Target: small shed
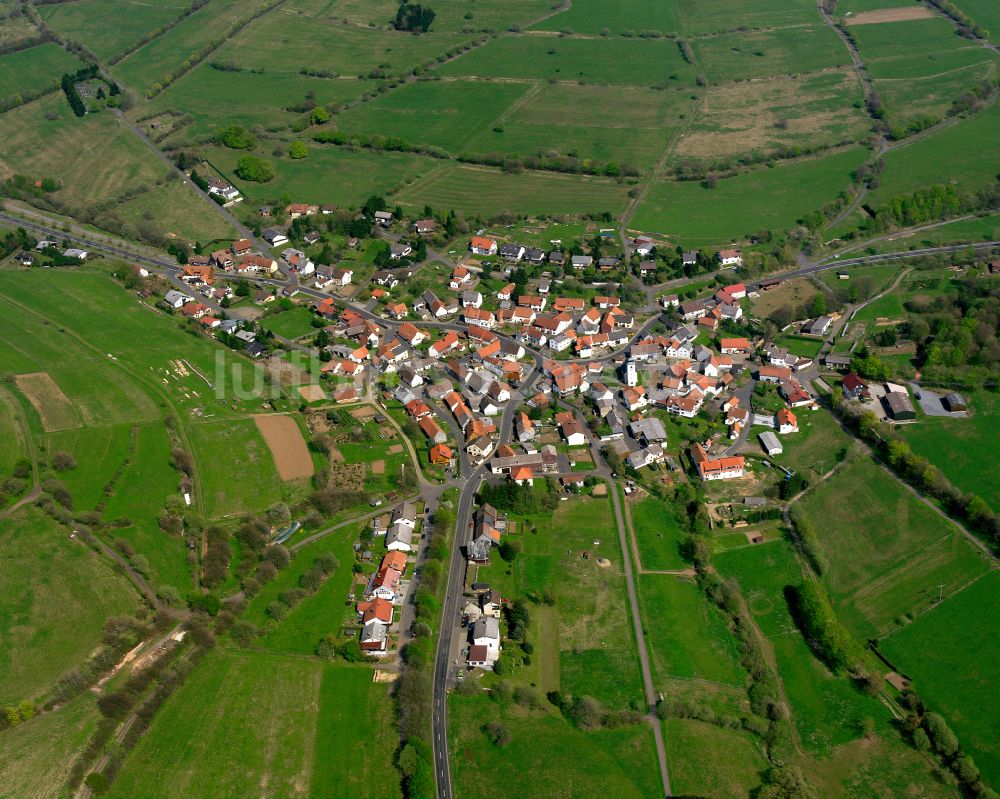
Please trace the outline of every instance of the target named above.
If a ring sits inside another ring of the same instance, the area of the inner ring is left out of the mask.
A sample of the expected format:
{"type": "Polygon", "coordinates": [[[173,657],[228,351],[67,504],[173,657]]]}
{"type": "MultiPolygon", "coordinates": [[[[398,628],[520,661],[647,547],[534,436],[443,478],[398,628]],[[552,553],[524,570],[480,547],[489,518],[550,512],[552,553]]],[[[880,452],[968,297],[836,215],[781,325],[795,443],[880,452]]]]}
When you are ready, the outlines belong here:
{"type": "Polygon", "coordinates": [[[968,409],[966,401],[962,395],[956,392],[951,392],[943,397],[942,401],[945,408],[951,413],[960,412],[966,412],[968,409]]]}
{"type": "Polygon", "coordinates": [[[770,456],[782,454],[783,450],[782,444],[776,435],[770,431],[764,431],[759,434],[759,438],[764,451],[770,456]]]}

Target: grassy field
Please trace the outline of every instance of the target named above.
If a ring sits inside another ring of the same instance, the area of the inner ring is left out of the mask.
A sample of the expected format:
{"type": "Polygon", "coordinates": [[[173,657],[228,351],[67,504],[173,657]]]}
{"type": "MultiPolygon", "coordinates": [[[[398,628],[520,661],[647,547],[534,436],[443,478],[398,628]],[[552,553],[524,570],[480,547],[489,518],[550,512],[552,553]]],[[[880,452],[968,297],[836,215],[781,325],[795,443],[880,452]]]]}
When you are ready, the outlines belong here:
{"type": "Polygon", "coordinates": [[[215,59],[224,62],[232,61],[247,69],[261,69],[269,73],[288,74],[297,73],[304,68],[360,77],[394,75],[406,73],[417,64],[435,59],[452,48],[472,40],[470,35],[431,32],[417,36],[391,30],[364,29],[329,20],[295,16],[278,11],[263,16],[218,50],[215,59]]]}
{"type": "Polygon", "coordinates": [[[265,510],[276,501],[301,499],[310,485],[307,479],[284,483],[279,477],[270,451],[253,420],[246,418],[202,421],[191,426],[191,435],[207,512],[210,517],[221,517],[265,510]]]}
{"type": "Polygon", "coordinates": [[[458,154],[466,149],[469,141],[482,129],[502,117],[509,106],[523,96],[529,87],[523,84],[468,81],[428,81],[410,84],[396,91],[342,113],[337,118],[337,127],[348,133],[375,133],[403,138],[413,143],[431,144],[458,154]]]}
{"type": "Polygon", "coordinates": [[[121,797],[155,795],[164,797],[211,796],[248,797],[257,796],[390,797],[399,795],[398,776],[391,762],[396,740],[386,686],[373,684],[368,669],[326,665],[314,660],[290,660],[267,655],[217,651],[210,654],[162,708],[151,727],[127,759],[108,795],[121,797]]]}
{"type": "Polygon", "coordinates": [[[749,548],[738,549],[715,555],[713,561],[724,576],[737,581],[755,620],[774,648],[778,671],[790,704],[793,721],[804,746],[811,752],[828,754],[832,748],[859,738],[859,722],[867,716],[882,721],[887,714],[879,702],[864,695],[845,677],[835,678],[814,655],[798,632],[790,614],[784,596],[784,587],[802,582],[801,569],[787,541],[779,540],[749,548]]]}
{"type": "Polygon", "coordinates": [[[23,458],[27,458],[29,453],[28,440],[29,433],[24,428],[22,413],[17,398],[4,388],[0,388],[0,439],[5,442],[4,448],[0,448],[0,475],[9,476],[16,463],[23,458]]]}
{"type": "Polygon", "coordinates": [[[662,691],[668,678],[695,679],[742,687],[745,675],[739,664],[735,641],[717,608],[708,602],[700,588],[694,582],[667,575],[644,574],[639,576],[638,587],[644,627],[652,657],[657,688],[662,691]]]}
{"type": "Polygon", "coordinates": [[[777,77],[750,82],[728,83],[709,87],[695,117],[678,142],[673,157],[676,162],[694,159],[712,160],[756,152],[765,152],[787,147],[813,147],[820,144],[832,144],[861,139],[870,128],[870,122],[857,104],[862,92],[856,73],[850,70],[838,70],[806,75],[777,77]]]}
{"type": "Polygon", "coordinates": [[[560,690],[574,696],[591,695],[610,707],[627,707],[642,700],[638,658],[626,607],[621,555],[608,500],[576,499],[560,503],[554,512],[518,519],[519,533],[510,538],[524,548],[512,569],[495,557],[493,565],[479,570],[479,579],[490,583],[506,597],[521,597],[547,589],[555,595],[555,609],[533,605],[531,629],[537,636],[531,667],[518,666],[516,672],[520,679],[560,690]],[[612,563],[607,569],[597,565],[596,560],[602,556],[612,563]],[[616,674],[614,682],[605,678],[607,674],[616,674]],[[582,552],[589,551],[589,559],[582,559],[582,552]]]}
{"type": "Polygon", "coordinates": [[[943,713],[958,736],[964,750],[972,755],[989,785],[1000,780],[1000,744],[995,733],[995,723],[998,712],[996,693],[991,689],[993,668],[997,655],[997,643],[1000,639],[996,614],[983,610],[995,607],[1000,595],[1000,574],[991,572],[965,590],[949,598],[912,624],[901,629],[883,642],[880,648],[887,657],[914,681],[914,687],[931,709],[943,713]]]}
{"type": "Polygon", "coordinates": [[[833,30],[822,24],[811,26],[800,26],[784,29],[734,33],[692,40],[691,44],[700,70],[712,83],[789,74],[800,74],[847,65],[850,61],[848,51],[833,30]]]}
{"type": "Polygon", "coordinates": [[[690,719],[670,719],[665,725],[669,768],[672,790],[680,795],[719,797],[721,799],[748,799],[759,780],[759,776],[768,765],[765,755],[753,738],[746,734],[690,719]],[[712,768],[704,767],[711,762],[712,768]]]}
{"type": "Polygon", "coordinates": [[[642,87],[574,85],[566,82],[535,87],[500,120],[500,124],[483,128],[467,143],[467,149],[479,152],[502,152],[522,155],[552,152],[627,164],[643,170],[654,163],[663,150],[672,131],[693,106],[692,94],[679,90],[659,91],[642,87]],[[598,107],[601,112],[588,115],[577,113],[581,107],[598,107]]]}
{"type": "Polygon", "coordinates": [[[0,617],[3,621],[0,639],[0,704],[13,703],[36,696],[50,687],[66,672],[80,665],[94,649],[105,621],[111,616],[132,614],[138,606],[138,597],[128,580],[79,540],[70,540],[68,531],[36,508],[27,508],[0,522],[0,555],[5,565],[4,589],[0,594],[0,617]]]}
{"type": "Polygon", "coordinates": [[[39,6],[39,14],[52,29],[84,45],[104,61],[110,60],[134,46],[144,38],[181,15],[187,6],[178,0],[149,4],[133,0],[123,3],[118,0],[80,0],[76,2],[39,6]],[[114,24],[107,24],[111,17],[115,20],[114,24]]]}
{"type": "Polygon", "coordinates": [[[236,176],[235,168],[241,152],[222,148],[208,148],[205,153],[209,161],[226,177],[236,184],[250,201],[262,201],[280,197],[286,194],[300,202],[327,203],[349,206],[361,205],[371,194],[388,194],[400,189],[435,167],[439,162],[432,159],[399,153],[383,153],[375,154],[365,151],[352,151],[331,146],[310,145],[308,158],[297,160],[267,156],[275,168],[276,176],[272,181],[262,184],[243,181],[236,176]],[[316,174],[338,175],[336,181],[316,181],[316,174]]]}
{"type": "Polygon", "coordinates": [[[839,617],[859,638],[886,634],[912,614],[924,611],[937,602],[940,585],[945,595],[955,592],[989,567],[950,523],[916,499],[905,487],[868,459],[860,458],[842,467],[836,475],[808,493],[800,504],[817,529],[821,549],[831,565],[825,579],[839,617]]]}
{"type": "Polygon", "coordinates": [[[204,243],[221,239],[232,238],[236,235],[233,228],[201,197],[179,180],[169,180],[149,191],[115,206],[111,212],[136,230],[152,227],[170,239],[178,238],[191,244],[199,241],[204,243]]]}
{"type": "Polygon", "coordinates": [[[523,799],[543,797],[587,796],[607,794],[626,799],[659,795],[662,791],[651,730],[644,724],[611,730],[581,732],[553,712],[527,712],[518,707],[503,707],[481,694],[473,697],[453,696],[448,707],[452,779],[456,795],[481,797],[485,799],[523,799]],[[483,726],[491,721],[498,721],[511,732],[511,743],[503,748],[495,747],[483,732],[483,726]],[[490,763],[490,779],[483,779],[483,763],[490,763]]]}
{"type": "Polygon", "coordinates": [[[202,64],[173,83],[147,106],[136,108],[143,118],[158,111],[178,110],[191,115],[192,122],[167,138],[169,142],[194,140],[214,133],[217,128],[225,124],[238,124],[249,128],[260,126],[270,129],[285,127],[304,115],[289,111],[288,107],[305,102],[309,93],[318,105],[340,104],[356,98],[371,87],[363,80],[332,80],[295,74],[281,74],[268,72],[224,71],[202,64]]]}
{"type": "Polygon", "coordinates": [[[1000,214],[990,214],[969,220],[955,221],[930,230],[909,234],[897,235],[873,245],[877,251],[886,252],[957,243],[1000,240],[1000,214]]]}
{"type": "Polygon", "coordinates": [[[865,199],[872,208],[878,208],[894,196],[932,185],[953,182],[962,190],[975,190],[994,180],[1000,165],[1000,142],[992,133],[1000,122],[1000,104],[995,103],[987,109],[940,131],[933,135],[887,153],[884,158],[886,166],[880,178],[880,186],[865,199]]]}
{"type": "Polygon", "coordinates": [[[838,453],[851,447],[853,441],[828,412],[799,410],[796,415],[800,432],[780,436],[785,451],[780,455],[773,458],[775,462],[788,468],[804,473],[811,481],[832,469],[835,464],[838,453]]]}
{"type": "Polygon", "coordinates": [[[297,306],[288,310],[267,317],[261,320],[262,326],[278,335],[292,339],[296,339],[314,331],[311,322],[313,318],[313,313],[309,308],[302,306],[297,306]]]}
{"type": "MultiPolygon", "coordinates": [[[[547,0],[516,0],[500,5],[484,0],[438,0],[434,8],[436,14],[432,28],[432,32],[447,32],[502,29],[514,24],[524,25],[538,19],[551,9],[551,3],[547,0]]],[[[318,19],[338,19],[357,24],[383,26],[395,17],[397,6],[392,0],[291,0],[285,7],[290,11],[318,19]]]]}
{"type": "Polygon", "coordinates": [[[83,65],[77,58],[53,42],[47,42],[31,48],[14,52],[0,57],[0,102],[5,102],[17,96],[36,92],[45,88],[56,88],[63,73],[73,73],[83,65]]]}
{"type": "Polygon", "coordinates": [[[604,85],[620,84],[653,87],[663,85],[689,88],[693,82],[693,68],[683,60],[675,42],[668,40],[642,40],[610,39],[594,40],[529,36],[498,38],[435,70],[442,75],[568,81],[604,85]]]}
{"type": "Polygon", "coordinates": [[[964,491],[976,493],[995,509],[1000,509],[1000,487],[987,469],[981,467],[993,457],[992,442],[994,438],[996,420],[1000,414],[1000,397],[994,393],[983,391],[965,395],[972,408],[971,418],[923,417],[920,424],[903,427],[902,433],[915,452],[927,458],[950,480],[964,491]]]}
{"type": "Polygon", "coordinates": [[[996,41],[1000,33],[1000,8],[989,0],[960,0],[956,5],[969,16],[988,30],[992,41],[996,41]]]}
{"type": "Polygon", "coordinates": [[[650,570],[679,569],[687,568],[690,564],[681,556],[680,549],[686,535],[675,515],[671,505],[652,496],[648,496],[640,502],[631,502],[629,508],[643,569],[650,570]]]}
{"type": "Polygon", "coordinates": [[[806,0],[791,0],[787,3],[780,0],[764,0],[751,6],[737,0],[716,0],[706,3],[695,0],[677,0],[676,4],[681,23],[681,30],[686,34],[698,34],[732,30],[739,25],[751,28],[790,26],[803,23],[817,23],[816,6],[806,0]]]}
{"type": "Polygon", "coordinates": [[[819,353],[823,345],[823,339],[802,337],[793,335],[779,337],[776,344],[787,349],[794,354],[802,357],[815,358],[819,353]]]}
{"type": "Polygon", "coordinates": [[[514,175],[483,167],[448,164],[435,169],[395,194],[394,198],[406,210],[422,209],[426,203],[436,208],[464,209],[467,215],[477,215],[487,218],[506,212],[534,214],[581,214],[607,212],[618,215],[625,206],[627,190],[625,186],[602,179],[546,173],[525,173],[514,175]]]}
{"type": "Polygon", "coordinates": [[[171,75],[190,57],[212,42],[223,36],[239,21],[252,15],[253,11],[262,4],[262,0],[253,0],[249,3],[238,0],[214,0],[183,20],[169,31],[146,44],[114,67],[113,74],[128,86],[142,93],[153,87],[159,86],[164,77],[171,75]]]}
{"type": "Polygon", "coordinates": [[[60,188],[52,195],[72,209],[93,208],[101,203],[118,198],[123,192],[141,186],[150,186],[166,175],[166,168],[138,138],[108,112],[89,114],[82,118],[75,117],[64,96],[60,92],[3,114],[5,145],[0,156],[0,171],[22,174],[34,179],[50,178],[60,182],[60,188]],[[75,152],[75,158],[65,158],[67,152],[75,152]]]}
{"type": "Polygon", "coordinates": [[[93,695],[86,694],[72,700],[58,709],[37,717],[14,728],[6,728],[0,732],[0,781],[5,795],[22,799],[46,799],[60,795],[76,755],[86,744],[100,717],[93,695]]]}
{"type": "Polygon", "coordinates": [[[784,163],[772,168],[759,169],[720,180],[713,190],[697,182],[662,182],[653,185],[631,222],[631,227],[662,233],[691,246],[708,245],[738,239],[762,229],[778,231],[788,228],[806,213],[832,200],[850,185],[852,171],[864,161],[866,154],[861,148],[852,148],[814,159],[784,163]],[[767,204],[756,201],[760,196],[768,196],[767,204]]]}
{"type": "Polygon", "coordinates": [[[680,23],[675,3],[662,3],[655,0],[640,0],[631,3],[624,0],[575,0],[567,10],[561,12],[534,26],[534,30],[553,31],[569,30],[579,34],[600,34],[605,31],[619,35],[627,31],[654,30],[664,33],[679,31],[680,23]]]}

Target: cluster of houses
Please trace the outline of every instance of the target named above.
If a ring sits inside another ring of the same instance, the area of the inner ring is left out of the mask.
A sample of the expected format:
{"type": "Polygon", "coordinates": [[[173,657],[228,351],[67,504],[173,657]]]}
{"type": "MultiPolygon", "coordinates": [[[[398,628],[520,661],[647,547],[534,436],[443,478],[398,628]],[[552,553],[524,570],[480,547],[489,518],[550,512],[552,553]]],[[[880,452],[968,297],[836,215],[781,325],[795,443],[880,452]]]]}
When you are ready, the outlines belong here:
{"type": "Polygon", "coordinates": [[[381,520],[375,520],[373,531],[376,536],[384,536],[387,551],[375,573],[371,575],[364,592],[364,600],[357,603],[356,608],[362,626],[360,640],[361,650],[370,656],[383,657],[389,651],[389,630],[393,622],[394,607],[402,604],[405,591],[402,579],[406,569],[407,555],[413,550],[414,544],[413,538],[418,520],[415,503],[405,502],[392,511],[386,527],[380,524],[381,520]]]}
{"type": "MultiPolygon", "coordinates": [[[[501,652],[499,620],[502,612],[503,600],[498,592],[484,587],[478,594],[478,602],[467,604],[463,611],[464,620],[471,626],[468,665],[472,668],[492,669],[501,652]]],[[[475,513],[472,540],[467,548],[467,560],[470,568],[489,563],[491,549],[500,545],[501,536],[507,531],[508,520],[488,503],[484,503],[475,513]]]]}

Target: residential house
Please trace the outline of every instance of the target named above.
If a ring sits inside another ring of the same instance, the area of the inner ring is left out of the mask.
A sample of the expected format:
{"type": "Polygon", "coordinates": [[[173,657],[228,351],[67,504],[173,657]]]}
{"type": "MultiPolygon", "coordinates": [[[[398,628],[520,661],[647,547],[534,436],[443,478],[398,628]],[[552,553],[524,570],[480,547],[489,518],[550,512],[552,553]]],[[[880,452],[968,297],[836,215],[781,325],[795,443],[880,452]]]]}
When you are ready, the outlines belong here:
{"type": "Polygon", "coordinates": [[[740,478],[744,477],[745,461],[744,456],[723,456],[712,458],[701,444],[695,444],[691,449],[691,457],[696,467],[700,477],[703,481],[740,478]]]}
{"type": "Polygon", "coordinates": [[[471,239],[469,247],[470,251],[477,255],[490,256],[497,254],[498,248],[496,240],[486,237],[477,236],[471,239]]]}

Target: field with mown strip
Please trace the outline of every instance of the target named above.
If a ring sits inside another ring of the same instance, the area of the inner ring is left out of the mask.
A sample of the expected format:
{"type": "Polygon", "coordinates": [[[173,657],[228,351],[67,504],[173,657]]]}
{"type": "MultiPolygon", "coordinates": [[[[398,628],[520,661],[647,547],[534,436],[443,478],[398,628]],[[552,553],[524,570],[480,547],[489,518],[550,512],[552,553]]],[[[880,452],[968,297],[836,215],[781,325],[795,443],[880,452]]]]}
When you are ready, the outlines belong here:
{"type": "Polygon", "coordinates": [[[808,0],[764,0],[749,6],[741,0],[713,0],[706,2],[699,0],[677,0],[677,10],[681,23],[681,32],[687,35],[731,31],[741,25],[751,28],[788,27],[800,24],[819,22],[816,5],[808,0]]]}
{"type": "Polygon", "coordinates": [[[0,56],[0,102],[48,88],[58,88],[62,74],[74,72],[83,65],[79,59],[53,42],[46,42],[34,47],[0,56]]]}
{"type": "Polygon", "coordinates": [[[315,660],[284,659],[269,655],[216,650],[205,657],[158,713],[152,725],[127,758],[108,795],[122,797],[155,795],[165,797],[213,796],[250,797],[265,795],[288,797],[324,796],[381,798],[398,795],[397,776],[391,758],[396,744],[386,686],[372,684],[370,669],[327,665],[315,660]],[[333,774],[349,776],[343,785],[334,785],[333,774]]]}
{"type": "Polygon", "coordinates": [[[529,87],[523,84],[476,81],[430,81],[413,83],[338,115],[336,122],[338,127],[349,134],[362,133],[401,137],[412,143],[436,145],[454,153],[462,152],[471,138],[503,115],[509,106],[523,96],[529,87]]]}
{"type": "Polygon", "coordinates": [[[991,469],[985,467],[995,456],[995,437],[997,420],[1000,416],[1000,397],[995,393],[981,391],[964,395],[971,408],[971,418],[922,417],[919,424],[904,427],[901,432],[916,453],[925,457],[962,491],[976,493],[996,510],[1000,509],[1000,486],[991,469]]]}
{"type": "Polygon", "coordinates": [[[759,776],[767,767],[766,757],[757,741],[748,734],[737,730],[731,730],[692,719],[671,719],[665,723],[668,761],[672,790],[680,795],[709,796],[725,799],[745,799],[751,796],[754,788],[759,783],[759,776]],[[712,768],[705,768],[711,762],[712,768]]]}
{"type": "Polygon", "coordinates": [[[539,36],[509,36],[496,39],[438,68],[436,72],[444,75],[567,81],[601,85],[618,84],[653,87],[663,85],[690,87],[693,83],[693,68],[684,61],[675,42],[667,40],[609,38],[596,40],[539,36]]]}
{"type": "Polygon", "coordinates": [[[450,696],[448,713],[452,780],[457,796],[475,796],[484,799],[549,799],[554,797],[608,795],[621,799],[645,799],[662,793],[652,732],[645,723],[608,730],[580,731],[550,708],[543,711],[528,711],[518,706],[496,703],[482,693],[476,696],[450,696]],[[483,728],[493,720],[509,730],[511,741],[506,747],[496,747],[488,738],[483,728]],[[483,779],[483,763],[489,763],[490,779],[483,779]]]}
{"type": "Polygon", "coordinates": [[[707,246],[739,239],[762,229],[777,231],[791,227],[798,219],[835,198],[851,184],[851,172],[865,160],[867,152],[857,147],[815,158],[779,164],[772,168],[758,169],[720,180],[713,190],[697,182],[660,182],[653,185],[629,224],[632,228],[664,234],[688,246],[707,246]]]}
{"type": "Polygon", "coordinates": [[[0,440],[4,441],[4,445],[0,450],[0,476],[9,476],[11,471],[17,462],[23,458],[27,458],[29,451],[27,438],[29,434],[24,428],[22,412],[17,398],[4,387],[0,387],[0,440]]]}
{"type": "Polygon", "coordinates": [[[1000,576],[994,571],[887,638],[880,645],[881,651],[914,682],[915,689],[931,709],[943,714],[958,737],[964,750],[972,755],[988,783],[995,784],[1000,780],[1000,742],[996,735],[995,721],[1000,711],[994,686],[1000,628],[995,610],[1000,599],[1000,576]]]}
{"type": "Polygon", "coordinates": [[[5,795],[22,799],[47,799],[60,795],[75,758],[87,743],[100,717],[93,694],[87,693],[71,700],[57,709],[45,713],[17,726],[0,731],[0,779],[5,795]]]}
{"type": "Polygon", "coordinates": [[[859,458],[841,468],[832,478],[815,487],[801,501],[802,508],[817,530],[820,547],[831,567],[824,577],[840,619],[860,638],[885,634],[937,602],[941,585],[945,596],[957,590],[988,569],[988,565],[950,522],[938,515],[871,460],[859,458]]]}
{"type": "Polygon", "coordinates": [[[643,501],[630,502],[629,509],[643,570],[684,569],[691,565],[681,556],[680,548],[687,536],[675,514],[671,504],[648,495],[643,501]]]}
{"type": "Polygon", "coordinates": [[[691,40],[699,69],[712,83],[787,74],[800,74],[847,65],[850,61],[848,52],[837,35],[826,26],[818,23],[812,26],[801,26],[772,30],[735,33],[691,40]]]}
{"type": "Polygon", "coordinates": [[[494,216],[506,211],[531,214],[581,214],[609,212],[616,216],[623,210],[627,199],[627,187],[605,179],[547,173],[527,172],[515,175],[484,167],[447,164],[436,168],[396,193],[393,198],[406,210],[422,209],[426,203],[435,208],[464,209],[467,215],[494,216]]]}
{"type": "Polygon", "coordinates": [[[531,29],[553,32],[568,30],[578,34],[621,34],[628,31],[637,32],[654,30],[664,34],[676,32],[680,29],[680,22],[675,4],[649,0],[574,0],[569,8],[554,15],[531,29]]]}
{"type": "Polygon", "coordinates": [[[183,20],[169,31],[144,45],[113,68],[112,74],[128,86],[141,93],[159,85],[164,78],[180,68],[185,60],[197,54],[204,47],[226,35],[236,23],[249,17],[262,4],[262,0],[247,2],[240,0],[211,0],[208,4],[183,20]]]}
{"type": "Polygon", "coordinates": [[[801,569],[787,540],[780,540],[752,547],[732,550],[714,556],[713,561],[723,576],[736,580],[754,619],[774,648],[778,672],[788,699],[793,721],[805,748],[811,752],[829,753],[832,748],[860,738],[859,725],[865,716],[884,721],[887,715],[879,701],[866,696],[853,686],[847,677],[834,677],[814,655],[798,631],[791,617],[784,594],[785,586],[800,584],[802,577],[801,569]]]}
{"type": "Polygon", "coordinates": [[[739,687],[743,686],[746,676],[738,661],[736,643],[718,609],[708,601],[701,589],[691,579],[685,580],[669,575],[641,574],[638,579],[638,589],[647,644],[651,653],[658,690],[664,690],[664,681],[671,677],[703,680],[739,687]]]}
{"type": "Polygon", "coordinates": [[[94,209],[102,203],[120,197],[123,192],[141,186],[150,186],[166,174],[166,168],[131,131],[107,112],[89,114],[82,118],[76,118],[61,91],[3,114],[4,147],[0,155],[0,169],[38,179],[51,178],[61,185],[52,197],[67,204],[70,209],[94,209]],[[68,151],[76,155],[66,159],[68,151]]]}
{"type": "Polygon", "coordinates": [[[66,672],[83,664],[98,643],[103,626],[108,617],[132,614],[139,605],[138,596],[128,580],[78,538],[70,539],[68,529],[61,526],[37,508],[27,507],[0,522],[0,559],[4,564],[4,578],[0,599],[0,703],[5,704],[36,697],[54,685],[66,672]]]}
{"type": "Polygon", "coordinates": [[[133,0],[75,0],[71,2],[39,5],[38,13],[52,29],[84,45],[103,61],[107,61],[135,46],[139,42],[182,14],[188,6],[178,0],[150,3],[133,0]]]}

